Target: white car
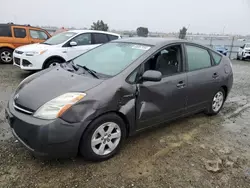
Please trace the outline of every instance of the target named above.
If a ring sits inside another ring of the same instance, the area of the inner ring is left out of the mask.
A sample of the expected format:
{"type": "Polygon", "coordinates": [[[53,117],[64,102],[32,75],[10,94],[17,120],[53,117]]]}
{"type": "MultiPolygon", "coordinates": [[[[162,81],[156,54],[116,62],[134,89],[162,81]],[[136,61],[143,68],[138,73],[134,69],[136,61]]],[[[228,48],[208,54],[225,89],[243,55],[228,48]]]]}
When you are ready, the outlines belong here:
{"type": "Polygon", "coordinates": [[[108,32],[91,30],[70,30],[56,35],[52,37],[45,41],[46,42],[22,46],[16,49],[13,54],[14,59],[13,64],[19,67],[24,70],[39,70],[58,65],[59,64],[70,60],[89,50],[109,41],[121,38],[118,34],[108,32]]]}
{"type": "Polygon", "coordinates": [[[237,59],[240,60],[250,59],[250,43],[246,43],[246,44],[243,45],[245,46],[240,47],[237,55],[237,59]]]}

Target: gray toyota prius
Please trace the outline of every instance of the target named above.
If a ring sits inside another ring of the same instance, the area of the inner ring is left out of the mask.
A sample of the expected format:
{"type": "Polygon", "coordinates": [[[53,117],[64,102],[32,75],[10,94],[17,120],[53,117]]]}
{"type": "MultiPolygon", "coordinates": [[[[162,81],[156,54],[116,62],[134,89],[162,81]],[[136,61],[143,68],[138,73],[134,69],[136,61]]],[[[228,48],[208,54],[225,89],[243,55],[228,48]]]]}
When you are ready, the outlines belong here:
{"type": "Polygon", "coordinates": [[[115,155],[119,150],[125,138],[147,128],[182,117],[199,112],[204,112],[209,115],[216,115],[221,109],[232,87],[233,81],[232,65],[229,58],[211,49],[201,45],[183,40],[156,38],[127,38],[113,41],[93,49],[81,55],[70,61],[34,74],[23,80],[10,98],[6,110],[6,117],[11,127],[13,134],[19,141],[23,145],[35,155],[57,158],[76,156],[79,152],[86,160],[98,161],[105,160],[115,155]]]}

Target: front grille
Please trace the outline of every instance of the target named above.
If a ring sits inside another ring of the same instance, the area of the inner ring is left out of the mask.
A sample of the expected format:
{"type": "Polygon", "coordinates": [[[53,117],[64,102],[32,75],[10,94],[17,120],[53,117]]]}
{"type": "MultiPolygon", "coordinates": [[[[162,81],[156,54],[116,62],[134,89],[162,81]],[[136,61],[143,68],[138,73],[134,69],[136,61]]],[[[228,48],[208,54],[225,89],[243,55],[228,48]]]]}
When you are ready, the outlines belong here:
{"type": "Polygon", "coordinates": [[[16,50],[15,49],[15,53],[19,54],[23,54],[24,52],[16,50]]]}
{"type": "Polygon", "coordinates": [[[30,111],[32,110],[26,108],[22,106],[17,104],[14,102],[13,105],[15,109],[16,110],[23,113],[31,115],[29,114],[33,114],[34,111],[30,111]]]}
{"type": "Polygon", "coordinates": [[[14,57],[14,60],[15,64],[20,65],[20,58],[18,58],[14,57]]]}

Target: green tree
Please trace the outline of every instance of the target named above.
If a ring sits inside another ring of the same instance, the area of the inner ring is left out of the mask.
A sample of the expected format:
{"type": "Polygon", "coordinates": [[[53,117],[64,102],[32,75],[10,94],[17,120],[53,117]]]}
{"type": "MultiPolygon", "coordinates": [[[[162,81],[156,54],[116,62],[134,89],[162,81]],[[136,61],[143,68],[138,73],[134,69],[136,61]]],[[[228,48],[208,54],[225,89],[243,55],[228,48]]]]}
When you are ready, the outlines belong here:
{"type": "Polygon", "coordinates": [[[108,31],[109,28],[108,25],[103,22],[103,20],[98,20],[97,22],[93,22],[92,27],[91,25],[91,30],[97,30],[104,31],[108,31]]]}
{"type": "Polygon", "coordinates": [[[141,37],[147,37],[149,32],[148,28],[144,27],[138,27],[136,31],[137,31],[137,35],[141,37]]]}
{"type": "Polygon", "coordinates": [[[187,28],[186,27],[182,27],[184,28],[180,29],[179,36],[180,39],[185,39],[186,37],[187,32],[187,28]]]}

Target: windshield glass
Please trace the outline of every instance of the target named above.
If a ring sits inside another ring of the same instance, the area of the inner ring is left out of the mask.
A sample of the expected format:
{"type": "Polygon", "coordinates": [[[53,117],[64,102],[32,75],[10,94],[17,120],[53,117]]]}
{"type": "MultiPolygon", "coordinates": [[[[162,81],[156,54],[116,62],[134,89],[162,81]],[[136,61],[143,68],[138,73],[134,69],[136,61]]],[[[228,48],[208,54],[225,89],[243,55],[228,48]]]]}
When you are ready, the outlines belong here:
{"type": "Polygon", "coordinates": [[[123,70],[135,60],[143,54],[150,49],[150,46],[145,45],[141,45],[129,43],[107,43],[86,53],[85,53],[78,57],[73,60],[76,65],[86,66],[87,68],[99,73],[110,76],[113,76],[119,73],[123,70]]]}
{"type": "Polygon", "coordinates": [[[250,48],[250,44],[246,44],[246,48],[250,48]]]}
{"type": "Polygon", "coordinates": [[[64,42],[75,35],[77,34],[74,32],[62,32],[64,33],[60,33],[54,36],[53,36],[44,42],[45,44],[54,45],[60,44],[64,42]]]}

